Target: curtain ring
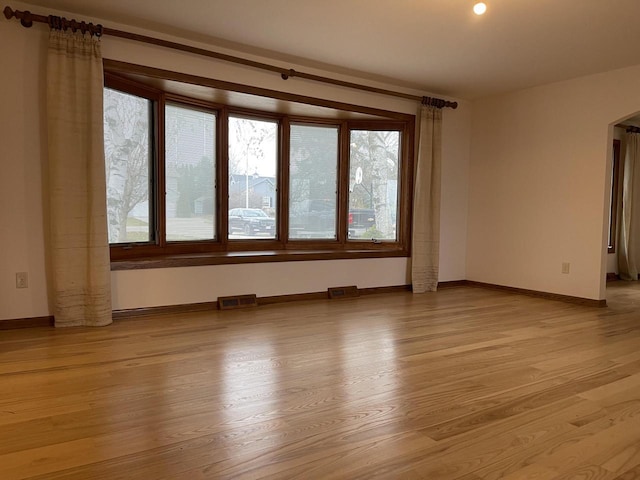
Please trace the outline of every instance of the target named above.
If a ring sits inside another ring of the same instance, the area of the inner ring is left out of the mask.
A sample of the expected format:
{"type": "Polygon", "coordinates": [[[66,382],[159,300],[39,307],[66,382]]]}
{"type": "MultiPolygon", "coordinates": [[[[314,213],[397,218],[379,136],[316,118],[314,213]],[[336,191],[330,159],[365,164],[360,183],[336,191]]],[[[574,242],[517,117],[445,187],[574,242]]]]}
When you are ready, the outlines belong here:
{"type": "Polygon", "coordinates": [[[61,22],[61,17],[52,15],[48,15],[48,23],[51,29],[60,30],[62,29],[61,22]]]}

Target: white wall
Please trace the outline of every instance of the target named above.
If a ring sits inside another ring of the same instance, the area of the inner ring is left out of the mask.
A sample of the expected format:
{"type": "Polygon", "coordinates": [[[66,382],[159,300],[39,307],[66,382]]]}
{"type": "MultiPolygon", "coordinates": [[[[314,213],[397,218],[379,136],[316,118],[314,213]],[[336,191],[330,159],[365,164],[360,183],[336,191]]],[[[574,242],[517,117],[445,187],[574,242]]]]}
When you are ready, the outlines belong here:
{"type": "Polygon", "coordinates": [[[0,177],[0,319],[42,316],[50,313],[45,272],[45,228],[43,220],[42,167],[44,162],[42,142],[46,140],[42,133],[44,119],[40,107],[44,100],[41,66],[45,56],[40,48],[40,35],[24,34],[3,18],[0,22],[0,57],[3,63],[3,71],[0,77],[0,154],[2,169],[0,177]],[[19,290],[15,288],[15,272],[29,272],[29,288],[19,290]]]}
{"type": "Polygon", "coordinates": [[[442,151],[442,170],[440,256],[440,262],[439,281],[449,281],[466,279],[467,245],[467,226],[468,208],[469,162],[471,131],[471,109],[466,103],[458,102],[462,105],[456,110],[444,109],[443,114],[442,151]]]}
{"type": "Polygon", "coordinates": [[[361,288],[374,287],[384,285],[403,285],[408,283],[406,271],[406,258],[390,258],[374,260],[345,260],[226,265],[207,267],[172,268],[152,270],[135,270],[112,272],[114,304],[122,309],[135,308],[142,306],[168,305],[214,301],[220,296],[249,293],[254,293],[259,297],[324,291],[330,286],[356,285],[361,288]]]}
{"type": "MultiPolygon", "coordinates": [[[[0,142],[2,146],[3,174],[0,179],[0,319],[24,318],[49,315],[52,311],[47,290],[46,235],[46,188],[42,178],[46,173],[46,144],[44,87],[47,28],[39,23],[27,31],[14,20],[4,20],[0,20],[0,54],[5,66],[0,79],[0,142]],[[15,272],[29,272],[30,288],[22,290],[15,289],[15,272]]],[[[254,292],[260,296],[319,291],[335,285],[355,284],[361,287],[389,286],[408,283],[408,259],[395,258],[258,264],[112,272],[113,308],[117,309],[212,301],[220,295],[254,292]]],[[[407,113],[416,113],[417,105],[411,101],[312,83],[294,78],[284,82],[278,75],[106,36],[102,41],[103,57],[267,88],[407,113]]],[[[461,101],[458,110],[445,110],[443,134],[443,183],[440,274],[441,281],[465,279],[467,194],[470,130],[470,105],[461,101]]],[[[300,71],[336,76],[330,73],[298,67],[300,71]]],[[[34,10],[29,6],[16,2],[12,8],[34,10]]],[[[60,13],[42,9],[35,13],[60,13]]],[[[363,80],[337,76],[343,79],[359,82],[363,80]]],[[[102,22],[110,27],[119,28],[114,23],[102,22]]],[[[394,90],[394,86],[373,84],[394,90]]],[[[426,92],[404,91],[420,95],[426,92]]],[[[239,53],[213,47],[219,51],[239,53]]],[[[282,66],[296,69],[295,64],[282,66]]]]}
{"type": "Polygon", "coordinates": [[[610,161],[613,124],[640,109],[640,66],[627,68],[479,100],[473,103],[467,263],[467,278],[471,280],[594,299],[605,299],[606,247],[610,161]],[[561,274],[561,262],[571,262],[570,275],[561,274]]]}

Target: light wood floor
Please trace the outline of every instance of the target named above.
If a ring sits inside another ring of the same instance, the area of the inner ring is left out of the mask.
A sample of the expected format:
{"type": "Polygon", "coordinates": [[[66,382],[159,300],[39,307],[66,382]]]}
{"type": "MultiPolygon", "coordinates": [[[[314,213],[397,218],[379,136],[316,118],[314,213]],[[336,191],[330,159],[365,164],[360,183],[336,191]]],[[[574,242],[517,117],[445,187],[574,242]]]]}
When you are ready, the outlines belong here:
{"type": "Polygon", "coordinates": [[[0,479],[203,479],[208,478],[339,479],[576,479],[623,480],[640,478],[640,287],[619,283],[609,288],[609,307],[600,309],[468,287],[454,288],[419,296],[404,293],[266,306],[255,309],[121,321],[110,327],[94,329],[31,329],[0,332],[0,479]]]}

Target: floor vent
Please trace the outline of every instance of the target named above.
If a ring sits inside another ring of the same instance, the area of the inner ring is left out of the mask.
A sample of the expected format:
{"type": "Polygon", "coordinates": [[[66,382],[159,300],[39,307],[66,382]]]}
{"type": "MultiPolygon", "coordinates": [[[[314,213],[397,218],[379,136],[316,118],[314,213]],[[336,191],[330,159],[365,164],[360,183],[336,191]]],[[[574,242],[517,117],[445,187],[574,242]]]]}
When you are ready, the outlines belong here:
{"type": "Polygon", "coordinates": [[[343,287],[332,287],[328,288],[328,294],[330,299],[343,298],[354,297],[358,297],[359,295],[357,286],[347,286],[343,287]]]}
{"type": "Polygon", "coordinates": [[[218,297],[218,306],[220,310],[236,309],[241,308],[255,307],[258,305],[257,298],[255,294],[251,294],[247,295],[241,295],[222,297],[218,297]]]}

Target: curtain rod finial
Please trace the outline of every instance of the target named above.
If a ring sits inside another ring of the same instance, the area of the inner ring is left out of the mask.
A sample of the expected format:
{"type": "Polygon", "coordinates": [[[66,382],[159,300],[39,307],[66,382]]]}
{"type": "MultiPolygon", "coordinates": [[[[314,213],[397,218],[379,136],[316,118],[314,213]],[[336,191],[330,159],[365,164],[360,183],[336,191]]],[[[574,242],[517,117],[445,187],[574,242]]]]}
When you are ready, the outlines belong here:
{"type": "Polygon", "coordinates": [[[7,18],[5,19],[10,19],[14,16],[15,12],[9,6],[5,6],[5,7],[3,11],[4,15],[7,18]]]}
{"type": "Polygon", "coordinates": [[[33,26],[34,17],[30,11],[23,11],[13,10],[8,6],[6,6],[3,11],[4,15],[8,19],[14,18],[19,19],[22,26],[28,28],[33,26]]]}
{"type": "Polygon", "coordinates": [[[4,15],[8,19],[14,18],[19,19],[22,26],[28,28],[33,26],[33,22],[34,18],[30,11],[17,11],[12,10],[9,6],[6,6],[3,11],[4,15]]]}

